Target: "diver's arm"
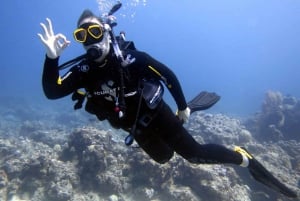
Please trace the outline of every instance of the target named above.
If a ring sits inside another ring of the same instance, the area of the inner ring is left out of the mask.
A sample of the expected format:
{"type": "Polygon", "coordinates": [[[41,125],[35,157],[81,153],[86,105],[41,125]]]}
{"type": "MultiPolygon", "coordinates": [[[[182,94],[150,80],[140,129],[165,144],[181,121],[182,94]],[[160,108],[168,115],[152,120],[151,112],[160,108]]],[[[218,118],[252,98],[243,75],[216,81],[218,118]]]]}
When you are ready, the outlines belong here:
{"type": "Polygon", "coordinates": [[[77,85],[78,80],[76,75],[78,75],[77,73],[73,72],[73,70],[72,69],[66,73],[66,74],[62,79],[59,75],[58,60],[58,58],[54,59],[52,59],[47,56],[46,55],[42,77],[42,83],[43,89],[45,96],[49,99],[57,99],[65,96],[71,94],[75,89],[76,91],[78,83],[77,85]]]}
{"type": "Polygon", "coordinates": [[[54,34],[51,19],[47,18],[45,23],[40,23],[41,27],[42,27],[43,33],[37,33],[46,50],[46,56],[42,78],[42,83],[44,92],[47,98],[52,99],[56,99],[67,95],[71,93],[73,89],[66,84],[62,84],[59,76],[58,61],[59,57],[64,49],[71,43],[67,40],[66,36],[60,33],[58,34],[54,34]]]}
{"type": "Polygon", "coordinates": [[[54,89],[55,84],[52,83],[55,83],[59,75],[58,64],[58,58],[54,59],[50,59],[47,55],[44,62],[44,67],[42,77],[42,85],[45,96],[49,99],[55,99],[55,97],[54,93],[56,90],[54,89]]]}
{"type": "Polygon", "coordinates": [[[179,111],[186,110],[187,106],[186,100],[184,95],[179,81],[174,73],[168,67],[154,59],[148,55],[148,59],[147,60],[148,62],[147,71],[162,80],[170,92],[176,103],[179,111]]]}

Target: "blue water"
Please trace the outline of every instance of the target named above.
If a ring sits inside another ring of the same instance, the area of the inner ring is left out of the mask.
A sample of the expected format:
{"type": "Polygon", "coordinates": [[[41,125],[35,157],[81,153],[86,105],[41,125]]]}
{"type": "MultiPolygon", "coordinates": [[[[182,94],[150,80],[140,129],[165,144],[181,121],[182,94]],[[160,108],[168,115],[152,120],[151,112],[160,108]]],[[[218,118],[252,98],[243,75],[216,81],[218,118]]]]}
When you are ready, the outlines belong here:
{"type": "MultiPolygon", "coordinates": [[[[126,31],[128,39],[134,40],[138,49],[147,52],[174,70],[182,84],[187,100],[202,90],[214,91],[221,95],[223,99],[210,111],[236,115],[250,115],[259,110],[266,91],[272,90],[300,97],[300,87],[298,79],[300,74],[300,1],[292,0],[245,0],[241,1],[233,0],[188,0],[184,1],[174,0],[148,0],[144,3],[140,1],[127,0],[122,2],[124,5],[116,15],[118,20],[117,32],[121,30],[126,31]]],[[[82,47],[73,40],[72,33],[76,26],[77,20],[83,9],[88,8],[98,13],[98,4],[96,0],[73,0],[55,1],[45,0],[41,1],[31,0],[5,0],[0,8],[1,22],[0,34],[1,38],[1,71],[0,75],[2,96],[18,96],[41,101],[47,105],[57,101],[49,101],[44,97],[41,86],[41,76],[45,52],[44,48],[37,35],[41,30],[39,23],[44,22],[46,17],[52,19],[55,33],[62,32],[72,42],[62,55],[60,61],[64,62],[84,52],[82,47]]],[[[167,97],[171,105],[175,106],[171,99],[167,97]]],[[[62,100],[71,102],[70,97],[62,100]]]]}

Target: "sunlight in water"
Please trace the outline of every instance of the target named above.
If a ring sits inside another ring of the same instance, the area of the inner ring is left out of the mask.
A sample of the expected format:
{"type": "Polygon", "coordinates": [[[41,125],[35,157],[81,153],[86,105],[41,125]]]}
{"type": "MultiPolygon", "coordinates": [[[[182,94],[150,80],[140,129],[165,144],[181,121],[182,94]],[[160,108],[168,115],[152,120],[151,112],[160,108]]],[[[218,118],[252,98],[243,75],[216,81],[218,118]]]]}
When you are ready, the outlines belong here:
{"type": "MultiPolygon", "coordinates": [[[[134,18],[136,13],[135,8],[139,7],[140,6],[146,6],[147,0],[127,0],[125,1],[121,1],[122,5],[122,10],[119,11],[119,15],[125,18],[127,17],[132,18],[134,18]]],[[[115,0],[96,0],[100,13],[104,14],[109,12],[110,9],[119,1],[115,0]]]]}

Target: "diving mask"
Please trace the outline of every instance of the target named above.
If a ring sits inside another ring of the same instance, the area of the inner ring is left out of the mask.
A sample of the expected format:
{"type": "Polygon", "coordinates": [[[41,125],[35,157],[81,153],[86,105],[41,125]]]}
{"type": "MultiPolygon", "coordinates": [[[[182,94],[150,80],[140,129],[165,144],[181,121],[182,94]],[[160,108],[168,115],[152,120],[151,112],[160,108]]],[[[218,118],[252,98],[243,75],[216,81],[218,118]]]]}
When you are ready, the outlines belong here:
{"type": "Polygon", "coordinates": [[[74,39],[78,42],[82,43],[86,46],[99,42],[103,39],[103,28],[101,25],[93,23],[86,23],[84,24],[83,24],[77,29],[73,32],[74,39]]]}

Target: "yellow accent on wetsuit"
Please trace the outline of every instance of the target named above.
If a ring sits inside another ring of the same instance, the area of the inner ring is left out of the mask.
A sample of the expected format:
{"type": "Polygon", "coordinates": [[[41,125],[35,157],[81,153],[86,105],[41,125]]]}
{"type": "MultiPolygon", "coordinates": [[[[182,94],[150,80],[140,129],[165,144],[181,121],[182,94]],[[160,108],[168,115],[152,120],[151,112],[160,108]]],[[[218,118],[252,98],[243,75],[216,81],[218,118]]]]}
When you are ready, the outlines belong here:
{"type": "Polygon", "coordinates": [[[62,84],[62,80],[60,76],[59,76],[57,80],[57,84],[60,85],[62,84]]]}
{"type": "Polygon", "coordinates": [[[153,67],[149,65],[148,67],[158,75],[161,77],[163,76],[153,67]]]}
{"type": "Polygon", "coordinates": [[[164,76],[163,77],[159,71],[158,71],[153,67],[149,65],[148,64],[148,68],[149,68],[161,78],[164,82],[168,88],[172,88],[172,85],[170,84],[168,84],[167,80],[164,76]]]}
{"type": "Polygon", "coordinates": [[[77,92],[79,94],[84,96],[86,93],[83,91],[78,89],[77,92]]]}

